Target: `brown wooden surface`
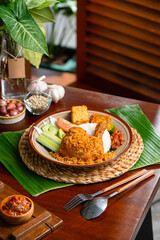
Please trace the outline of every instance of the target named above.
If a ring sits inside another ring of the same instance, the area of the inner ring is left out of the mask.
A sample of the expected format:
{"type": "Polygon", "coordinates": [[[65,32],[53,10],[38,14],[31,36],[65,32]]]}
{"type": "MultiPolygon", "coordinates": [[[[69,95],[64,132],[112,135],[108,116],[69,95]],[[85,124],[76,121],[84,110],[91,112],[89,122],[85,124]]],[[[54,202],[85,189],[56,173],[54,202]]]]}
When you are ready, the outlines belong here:
{"type": "MultiPolygon", "coordinates": [[[[42,207],[35,203],[34,204],[34,212],[32,217],[29,221],[24,224],[16,225],[16,226],[9,224],[6,222],[1,218],[0,219],[0,239],[5,240],[9,239],[13,239],[13,238],[18,240],[21,239],[25,240],[26,239],[30,239],[34,240],[43,238],[45,236],[53,231],[62,225],[63,221],[59,218],[53,214],[42,207]]],[[[11,195],[17,194],[19,195],[20,193],[16,191],[12,188],[0,181],[0,202],[5,198],[11,195]]]]}
{"type": "MultiPolygon", "coordinates": [[[[84,192],[93,193],[110,185],[111,184],[116,183],[117,179],[116,179],[102,183],[90,184],[85,186],[81,185],[77,185],[51,191],[43,194],[37,197],[32,197],[12,176],[1,164],[0,167],[0,180],[12,187],[21,193],[31,198],[35,202],[42,206],[63,220],[63,225],[47,236],[43,237],[46,240],[54,239],[59,240],[82,240],[80,239],[88,240],[92,239],[97,240],[101,239],[114,240],[124,240],[135,239],[138,232],[150,206],[159,186],[159,178],[160,174],[159,165],[151,166],[146,169],[156,169],[156,175],[148,179],[129,190],[109,200],[109,204],[107,209],[101,216],[96,219],[89,221],[86,220],[81,217],[80,212],[81,206],[79,206],[70,212],[66,212],[63,208],[63,206],[70,198],[79,193],[84,192]]],[[[113,96],[106,94],[68,87],[66,87],[66,93],[64,98],[57,104],[53,104],[45,114],[52,112],[68,109],[70,109],[72,105],[80,105],[84,104],[88,106],[88,108],[101,110],[111,108],[118,107],[130,104],[138,104],[160,134],[160,105],[151,103],[113,96]]],[[[26,116],[21,122],[11,125],[0,125],[0,131],[15,131],[27,128],[41,116],[32,116],[28,112],[26,116]]],[[[129,176],[132,172],[129,172],[118,178],[118,180],[122,180],[125,177],[129,176]]]]}

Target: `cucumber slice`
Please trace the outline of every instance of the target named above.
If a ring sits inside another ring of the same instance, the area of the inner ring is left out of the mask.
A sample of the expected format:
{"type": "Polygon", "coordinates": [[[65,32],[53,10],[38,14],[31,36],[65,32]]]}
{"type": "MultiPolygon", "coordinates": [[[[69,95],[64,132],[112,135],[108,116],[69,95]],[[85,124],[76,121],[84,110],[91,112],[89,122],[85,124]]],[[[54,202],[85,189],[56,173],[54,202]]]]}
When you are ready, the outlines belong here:
{"type": "Polygon", "coordinates": [[[49,127],[48,130],[50,132],[51,132],[56,135],[58,133],[58,129],[54,126],[53,125],[49,127]]]}
{"type": "Polygon", "coordinates": [[[113,133],[114,129],[115,131],[115,126],[113,122],[109,121],[107,123],[107,129],[110,134],[113,133]]]}
{"type": "Polygon", "coordinates": [[[49,127],[53,126],[53,124],[52,123],[48,123],[41,128],[43,132],[44,131],[45,131],[49,129],[49,127]]]}
{"type": "Polygon", "coordinates": [[[42,134],[44,136],[51,140],[57,144],[61,145],[59,144],[61,144],[61,139],[53,134],[52,132],[47,131],[43,131],[42,134]]]}
{"type": "Polygon", "coordinates": [[[57,152],[59,148],[60,145],[59,145],[46,137],[45,136],[41,134],[41,135],[38,136],[37,141],[38,142],[49,149],[50,150],[54,152],[57,152]]]}
{"type": "Polygon", "coordinates": [[[63,139],[66,134],[62,129],[59,129],[58,133],[58,137],[61,139],[63,139]]]}

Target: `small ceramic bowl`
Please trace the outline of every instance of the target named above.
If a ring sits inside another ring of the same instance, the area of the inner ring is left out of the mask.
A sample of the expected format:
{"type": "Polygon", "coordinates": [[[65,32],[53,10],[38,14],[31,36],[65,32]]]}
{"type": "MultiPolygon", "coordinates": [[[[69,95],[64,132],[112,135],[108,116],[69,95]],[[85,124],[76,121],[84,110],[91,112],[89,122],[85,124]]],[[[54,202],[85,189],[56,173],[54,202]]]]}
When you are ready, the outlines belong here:
{"type": "Polygon", "coordinates": [[[33,91],[31,92],[30,92],[25,96],[24,101],[26,107],[28,111],[34,115],[40,115],[47,111],[49,108],[52,102],[52,97],[48,94],[44,92],[38,91],[33,91]]]}
{"type": "Polygon", "coordinates": [[[11,101],[15,100],[16,102],[21,103],[24,108],[23,111],[18,114],[14,116],[1,116],[0,114],[0,124],[13,124],[18,122],[24,119],[26,112],[26,108],[23,102],[17,99],[8,99],[6,100],[11,101]]]}
{"type": "Polygon", "coordinates": [[[4,199],[3,199],[0,205],[0,215],[6,222],[11,224],[16,225],[22,224],[26,222],[32,217],[34,210],[34,205],[33,201],[29,198],[25,196],[21,195],[12,195],[8,197],[4,199]],[[12,215],[5,211],[4,207],[7,202],[13,198],[11,197],[16,197],[14,196],[22,198],[26,198],[27,202],[31,203],[30,204],[30,209],[25,213],[23,213],[19,215],[12,215]]]}

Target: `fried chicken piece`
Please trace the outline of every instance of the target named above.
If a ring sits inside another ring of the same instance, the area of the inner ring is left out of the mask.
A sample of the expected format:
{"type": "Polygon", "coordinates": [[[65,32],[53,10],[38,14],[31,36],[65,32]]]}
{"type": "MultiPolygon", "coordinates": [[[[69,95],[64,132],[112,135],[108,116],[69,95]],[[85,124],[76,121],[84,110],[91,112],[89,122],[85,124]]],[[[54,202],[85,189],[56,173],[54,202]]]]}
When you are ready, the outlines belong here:
{"type": "Polygon", "coordinates": [[[101,122],[99,122],[96,126],[94,136],[98,137],[98,138],[102,139],[102,137],[104,133],[104,132],[107,128],[107,122],[105,121],[101,122]]]}
{"type": "Polygon", "coordinates": [[[93,113],[90,120],[91,123],[98,123],[104,121],[108,121],[106,122],[111,121],[112,117],[111,116],[103,115],[95,113],[93,113]]]}
{"type": "Polygon", "coordinates": [[[102,139],[100,139],[94,136],[89,136],[84,129],[83,129],[79,127],[72,127],[63,139],[61,143],[61,145],[57,153],[64,157],[76,157],[77,159],[81,159],[84,161],[89,161],[93,162],[95,159],[99,159],[103,158],[104,152],[103,144],[102,139]]]}

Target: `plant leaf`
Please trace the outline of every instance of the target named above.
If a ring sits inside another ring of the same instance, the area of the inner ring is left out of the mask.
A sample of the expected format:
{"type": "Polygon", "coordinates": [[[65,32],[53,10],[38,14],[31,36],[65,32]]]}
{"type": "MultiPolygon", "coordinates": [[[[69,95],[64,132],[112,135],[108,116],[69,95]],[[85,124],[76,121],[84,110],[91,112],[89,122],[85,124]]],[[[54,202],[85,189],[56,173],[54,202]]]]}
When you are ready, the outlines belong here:
{"type": "Polygon", "coordinates": [[[57,0],[47,0],[45,1],[44,2],[44,3],[38,6],[38,9],[41,9],[46,7],[57,2],[57,0]]]}
{"type": "MultiPolygon", "coordinates": [[[[37,52],[43,53],[47,55],[48,55],[48,51],[46,41],[43,34],[38,26],[30,14],[27,9],[25,16],[24,14],[20,12],[22,10],[14,8],[15,13],[18,15],[18,17],[9,9],[3,6],[1,6],[0,11],[0,16],[3,20],[9,33],[13,40],[23,47],[26,48],[30,49],[37,52]],[[22,18],[20,17],[19,19],[19,16],[24,16],[22,18]]],[[[17,4],[20,8],[21,4],[20,3],[25,0],[18,0],[13,4],[17,4]]]]}
{"type": "Polygon", "coordinates": [[[24,0],[20,0],[19,2],[19,0],[15,0],[15,3],[13,5],[13,12],[18,19],[20,19],[24,17],[25,17],[25,14],[26,16],[28,9],[27,11],[27,6],[24,0]]]}
{"type": "Polygon", "coordinates": [[[27,5],[28,9],[39,8],[41,9],[47,7],[52,4],[56,3],[58,1],[56,0],[25,0],[27,5]]]}
{"type": "Polygon", "coordinates": [[[23,55],[31,64],[37,68],[39,68],[39,64],[40,65],[43,54],[41,53],[35,52],[29,49],[23,48],[22,49],[23,55]]]}
{"type": "MultiPolygon", "coordinates": [[[[36,52],[33,51],[29,49],[23,48],[22,47],[23,56],[33,65],[37,68],[39,68],[40,62],[41,64],[41,59],[43,55],[43,54],[36,52]]],[[[43,24],[39,24],[39,26],[45,37],[46,37],[46,32],[44,27],[43,24]]]]}
{"type": "Polygon", "coordinates": [[[44,0],[25,0],[26,4],[28,9],[36,8],[40,5],[44,3],[44,0]]]}
{"type": "Polygon", "coordinates": [[[75,1],[70,0],[69,2],[69,0],[66,2],[67,1],[57,2],[53,7],[54,11],[56,14],[63,10],[63,15],[69,16],[74,15],[77,13],[77,2],[75,1]]]}
{"type": "Polygon", "coordinates": [[[17,180],[31,195],[36,196],[50,190],[55,189],[56,189],[72,185],[74,184],[71,184],[56,182],[52,180],[42,177],[32,171],[28,169],[22,161],[18,150],[18,143],[20,138],[24,131],[21,131],[17,132],[8,132],[0,134],[1,149],[0,154],[0,161],[17,180]]]}
{"type": "Polygon", "coordinates": [[[0,1],[0,6],[3,5],[7,7],[11,8],[13,4],[13,0],[2,0],[4,1],[0,1]]]}
{"type": "Polygon", "coordinates": [[[49,7],[47,7],[43,9],[39,9],[35,8],[30,10],[30,12],[32,16],[36,22],[37,23],[44,23],[51,22],[55,22],[53,13],[49,7]]]}
{"type": "Polygon", "coordinates": [[[160,163],[160,137],[157,133],[156,129],[154,127],[139,107],[138,105],[130,105],[132,106],[128,106],[106,110],[120,117],[130,125],[130,127],[135,128],[141,136],[143,140],[144,145],[144,149],[142,154],[137,162],[131,169],[135,169],[143,167],[154,164],[160,163]]]}

